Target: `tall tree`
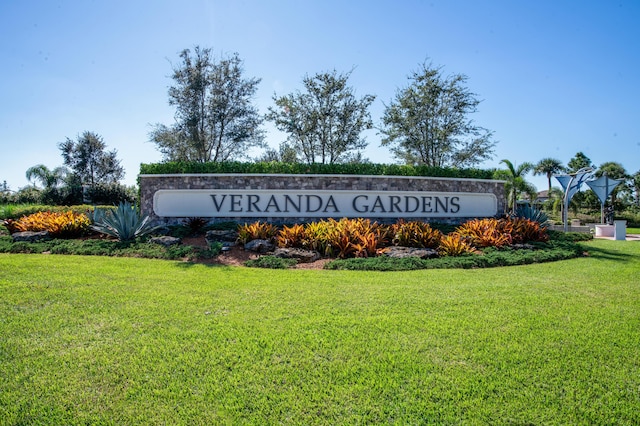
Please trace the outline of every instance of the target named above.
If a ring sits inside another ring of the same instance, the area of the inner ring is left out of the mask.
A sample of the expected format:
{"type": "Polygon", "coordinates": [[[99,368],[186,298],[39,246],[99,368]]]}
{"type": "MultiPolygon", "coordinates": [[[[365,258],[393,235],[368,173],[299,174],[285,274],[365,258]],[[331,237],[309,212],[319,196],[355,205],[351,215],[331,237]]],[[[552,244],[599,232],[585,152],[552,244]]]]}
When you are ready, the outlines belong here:
{"type": "Polygon", "coordinates": [[[262,119],[252,101],[261,80],[256,78],[243,78],[243,62],[237,54],[217,60],[211,56],[211,49],[195,46],[193,53],[187,48],[180,53],[181,63],[172,70],[174,85],[169,88],[169,104],[176,107],[175,123],[172,127],[157,123],[149,136],[167,161],[176,161],[219,162],[248,157],[249,148],[264,146],[264,132],[261,128],[262,119]]]}
{"type": "Polygon", "coordinates": [[[75,141],[69,138],[58,145],[62,153],[64,164],[71,169],[72,173],[77,177],[82,185],[86,185],[92,188],[99,184],[109,184],[118,183],[124,176],[124,169],[117,158],[117,152],[115,149],[111,151],[105,151],[106,145],[101,136],[93,132],[85,131],[75,141]]]}
{"type": "Polygon", "coordinates": [[[498,170],[495,177],[506,181],[505,190],[508,195],[508,203],[511,208],[512,214],[515,214],[517,207],[517,202],[518,196],[522,193],[526,193],[530,196],[536,192],[532,184],[525,180],[525,175],[531,171],[532,171],[534,166],[530,163],[526,162],[516,166],[510,161],[506,159],[500,161],[507,166],[507,170],[498,170]]]}
{"type": "Polygon", "coordinates": [[[561,161],[553,158],[544,158],[535,165],[533,169],[534,175],[546,175],[548,182],[548,196],[550,196],[551,190],[551,179],[553,175],[561,172],[565,170],[564,166],[562,165],[561,161]]]}
{"type": "Polygon", "coordinates": [[[640,170],[638,171],[632,175],[631,182],[633,188],[635,193],[635,197],[636,205],[640,207],[640,170]]]}
{"type": "Polygon", "coordinates": [[[332,163],[347,162],[355,158],[367,144],[361,133],[373,127],[368,109],[376,96],[368,95],[358,98],[351,87],[346,84],[351,73],[339,74],[335,71],[319,73],[311,77],[306,75],[302,81],[306,91],[293,93],[282,97],[273,96],[276,107],[270,107],[266,118],[274,123],[278,129],[289,134],[288,139],[290,146],[294,147],[302,159],[308,163],[332,163]]]}
{"type": "Polygon", "coordinates": [[[567,171],[570,173],[574,173],[583,168],[588,167],[594,167],[592,162],[583,152],[579,152],[567,163],[567,171]]]}
{"type": "Polygon", "coordinates": [[[409,76],[410,84],[396,94],[395,99],[386,107],[382,118],[383,126],[380,132],[384,135],[382,146],[389,146],[394,156],[408,164],[421,164],[437,167],[470,167],[492,157],[495,144],[491,139],[492,133],[474,123],[468,116],[477,111],[480,100],[466,86],[468,78],[460,74],[444,76],[440,68],[435,68],[431,65],[422,64],[421,68],[409,76]]]}

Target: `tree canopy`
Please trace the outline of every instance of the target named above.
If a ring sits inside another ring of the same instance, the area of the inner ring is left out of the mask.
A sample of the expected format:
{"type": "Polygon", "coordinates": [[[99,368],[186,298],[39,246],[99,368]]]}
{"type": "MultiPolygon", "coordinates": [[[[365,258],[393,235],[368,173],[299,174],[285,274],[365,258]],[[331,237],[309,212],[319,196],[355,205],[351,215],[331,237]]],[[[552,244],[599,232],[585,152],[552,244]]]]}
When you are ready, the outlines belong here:
{"type": "Polygon", "coordinates": [[[570,173],[574,173],[583,168],[588,167],[594,167],[592,162],[583,152],[579,152],[567,163],[567,171],[570,173]]]}
{"type": "Polygon", "coordinates": [[[82,185],[86,185],[92,188],[99,184],[112,184],[117,183],[124,177],[125,171],[117,158],[117,150],[105,151],[106,145],[101,136],[94,132],[86,131],[77,137],[76,141],[68,138],[63,142],[58,145],[61,151],[64,165],[70,168],[74,176],[79,180],[82,185]]]}
{"type": "Polygon", "coordinates": [[[263,121],[252,101],[261,80],[257,78],[243,78],[243,62],[236,53],[228,57],[223,57],[218,60],[212,57],[211,49],[196,46],[193,51],[186,49],[180,53],[181,63],[174,67],[172,76],[174,83],[168,90],[169,104],[176,107],[175,124],[171,126],[156,124],[149,136],[167,161],[179,161],[218,162],[246,158],[251,147],[264,147],[264,132],[261,127],[263,121]]]}
{"type": "Polygon", "coordinates": [[[552,186],[551,183],[551,179],[553,175],[565,171],[565,167],[563,166],[561,161],[553,158],[544,158],[534,165],[533,169],[534,175],[546,175],[548,182],[548,195],[550,195],[552,186]]]}
{"type": "Polygon", "coordinates": [[[368,95],[358,98],[351,87],[346,84],[351,73],[340,74],[335,71],[320,73],[313,76],[305,76],[303,80],[305,90],[279,97],[274,95],[275,107],[270,107],[266,118],[274,123],[279,130],[288,133],[288,146],[294,148],[303,161],[309,164],[315,163],[330,164],[350,161],[356,158],[360,158],[358,154],[367,146],[366,142],[360,133],[373,127],[368,109],[376,96],[368,95]]]}
{"type": "Polygon", "coordinates": [[[394,99],[385,109],[382,119],[383,125],[381,132],[384,136],[381,146],[389,146],[394,156],[408,164],[422,164],[434,167],[471,167],[493,157],[495,143],[491,139],[493,133],[477,125],[468,116],[476,112],[479,101],[476,95],[466,87],[467,77],[460,74],[444,76],[441,69],[423,63],[421,68],[410,75],[409,79],[411,83],[405,88],[398,91],[394,99]]]}

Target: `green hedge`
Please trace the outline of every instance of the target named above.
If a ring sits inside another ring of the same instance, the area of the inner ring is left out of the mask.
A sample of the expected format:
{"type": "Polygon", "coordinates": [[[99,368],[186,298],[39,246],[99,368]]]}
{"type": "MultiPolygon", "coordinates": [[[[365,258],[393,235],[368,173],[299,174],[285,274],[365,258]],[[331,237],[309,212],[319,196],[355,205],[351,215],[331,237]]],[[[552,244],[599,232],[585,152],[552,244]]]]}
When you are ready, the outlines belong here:
{"type": "Polygon", "coordinates": [[[492,179],[495,170],[444,168],[421,166],[364,163],[360,164],[308,164],[273,162],[244,163],[240,162],[211,162],[207,163],[189,162],[166,162],[164,163],[141,164],[140,174],[183,174],[206,173],[231,173],[254,174],[334,174],[357,175],[396,176],[418,176],[483,179],[492,179]]]}

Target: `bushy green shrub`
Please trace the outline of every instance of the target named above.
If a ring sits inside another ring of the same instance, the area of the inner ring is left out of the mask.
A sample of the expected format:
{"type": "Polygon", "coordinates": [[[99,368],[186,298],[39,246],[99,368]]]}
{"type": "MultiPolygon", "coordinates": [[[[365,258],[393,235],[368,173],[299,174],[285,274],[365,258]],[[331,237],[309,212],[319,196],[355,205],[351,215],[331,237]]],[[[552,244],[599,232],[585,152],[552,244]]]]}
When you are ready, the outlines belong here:
{"type": "MultiPolygon", "coordinates": [[[[367,270],[384,271],[421,269],[476,268],[483,268],[547,262],[575,258],[583,255],[584,249],[575,241],[584,241],[583,237],[572,242],[573,234],[567,238],[562,237],[558,239],[553,238],[563,233],[555,233],[548,242],[531,243],[534,249],[523,249],[503,248],[499,250],[492,247],[485,248],[480,254],[468,254],[457,256],[446,256],[430,259],[421,259],[414,257],[399,259],[384,257],[361,259],[337,259],[327,263],[324,269],[347,270],[367,270]]],[[[582,234],[574,233],[576,238],[582,234]]]]}
{"type": "Polygon", "coordinates": [[[137,242],[124,242],[98,239],[76,240],[68,240],[56,239],[31,243],[23,242],[15,242],[9,237],[1,236],[0,241],[0,253],[41,253],[48,252],[53,254],[76,255],[107,256],[153,258],[172,260],[183,260],[194,261],[198,259],[211,259],[220,253],[222,245],[218,243],[214,243],[207,249],[185,245],[177,245],[166,247],[156,244],[137,242]]]}
{"type": "Polygon", "coordinates": [[[256,259],[252,259],[245,262],[245,266],[250,267],[264,268],[273,269],[287,269],[292,267],[296,265],[297,261],[294,259],[281,258],[274,256],[269,255],[267,256],[262,256],[256,259]]]}

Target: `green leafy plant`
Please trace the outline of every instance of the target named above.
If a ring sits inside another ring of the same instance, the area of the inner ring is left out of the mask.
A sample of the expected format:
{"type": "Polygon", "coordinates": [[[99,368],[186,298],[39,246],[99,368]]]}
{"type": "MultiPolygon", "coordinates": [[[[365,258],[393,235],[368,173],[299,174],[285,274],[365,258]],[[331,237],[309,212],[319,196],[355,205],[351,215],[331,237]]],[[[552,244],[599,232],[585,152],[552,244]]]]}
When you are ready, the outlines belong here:
{"type": "Polygon", "coordinates": [[[301,247],[305,236],[305,229],[303,225],[299,224],[294,224],[290,226],[285,225],[278,233],[276,237],[276,240],[279,247],[301,247]]]}
{"type": "Polygon", "coordinates": [[[114,237],[121,241],[129,241],[149,234],[159,228],[151,224],[148,216],[141,217],[138,208],[128,202],[121,202],[114,211],[109,211],[95,223],[90,227],[96,231],[114,237]]]}
{"type": "Polygon", "coordinates": [[[256,259],[252,259],[245,262],[245,266],[249,267],[253,267],[273,269],[287,269],[292,267],[296,265],[297,261],[294,259],[278,258],[280,257],[270,256],[262,256],[256,259]]]}
{"type": "Polygon", "coordinates": [[[43,211],[24,216],[17,220],[8,219],[3,222],[4,225],[11,233],[25,231],[48,231],[53,237],[62,238],[70,238],[80,236],[86,233],[90,224],[89,218],[83,213],[77,213],[69,210],[64,212],[53,212],[43,211]]]}
{"type": "Polygon", "coordinates": [[[189,231],[190,235],[196,235],[202,232],[208,222],[206,219],[199,217],[191,217],[183,220],[183,224],[189,231]]]}
{"type": "Polygon", "coordinates": [[[390,231],[393,236],[393,244],[399,246],[423,248],[437,248],[442,237],[442,233],[438,230],[433,229],[428,223],[417,221],[406,222],[401,219],[390,227],[390,231]]]}
{"type": "Polygon", "coordinates": [[[243,244],[256,239],[262,239],[269,240],[274,239],[279,229],[274,225],[269,223],[256,221],[258,222],[243,224],[238,226],[238,241],[243,244]]]}
{"type": "Polygon", "coordinates": [[[459,256],[475,252],[473,246],[467,242],[467,238],[463,237],[456,233],[452,233],[445,236],[441,238],[440,243],[438,247],[438,251],[441,255],[448,256],[459,256]]]}

